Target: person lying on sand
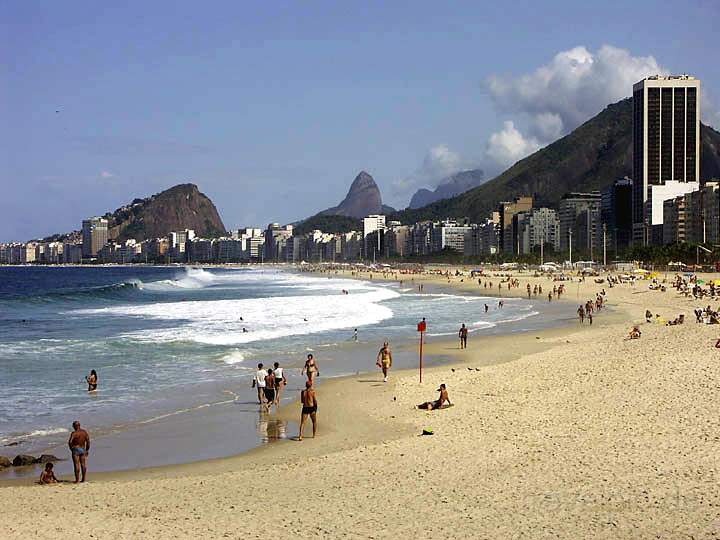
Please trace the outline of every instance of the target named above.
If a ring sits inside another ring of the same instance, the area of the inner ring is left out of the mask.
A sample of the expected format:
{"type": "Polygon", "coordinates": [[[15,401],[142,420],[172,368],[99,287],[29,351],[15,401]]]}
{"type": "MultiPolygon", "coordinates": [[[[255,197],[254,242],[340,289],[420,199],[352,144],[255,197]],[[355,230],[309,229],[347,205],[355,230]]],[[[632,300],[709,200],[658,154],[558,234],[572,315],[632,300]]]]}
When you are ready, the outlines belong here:
{"type": "Polygon", "coordinates": [[[641,332],[638,326],[634,326],[631,330],[629,334],[629,339],[639,339],[641,336],[641,332]]]}
{"type": "Polygon", "coordinates": [[[43,485],[50,484],[54,484],[59,482],[55,476],[53,470],[54,466],[53,463],[46,463],[44,469],[41,474],[39,479],[39,483],[43,485]]]}
{"type": "Polygon", "coordinates": [[[446,402],[449,407],[451,404],[446,387],[446,386],[443,382],[438,389],[440,393],[439,399],[435,401],[429,401],[421,404],[417,406],[418,409],[431,410],[436,410],[442,408],[446,402]]]}

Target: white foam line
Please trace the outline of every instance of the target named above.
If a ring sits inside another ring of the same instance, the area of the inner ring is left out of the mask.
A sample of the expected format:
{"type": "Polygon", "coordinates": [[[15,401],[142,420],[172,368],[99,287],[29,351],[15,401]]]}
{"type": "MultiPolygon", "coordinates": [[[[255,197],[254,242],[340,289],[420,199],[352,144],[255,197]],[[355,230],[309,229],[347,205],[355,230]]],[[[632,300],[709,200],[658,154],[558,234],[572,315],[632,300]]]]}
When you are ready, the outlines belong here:
{"type": "Polygon", "coordinates": [[[147,424],[170,417],[214,406],[228,404],[232,403],[236,400],[235,399],[217,402],[202,404],[198,406],[179,410],[169,413],[162,415],[157,416],[137,423],[141,424],[147,424]]]}

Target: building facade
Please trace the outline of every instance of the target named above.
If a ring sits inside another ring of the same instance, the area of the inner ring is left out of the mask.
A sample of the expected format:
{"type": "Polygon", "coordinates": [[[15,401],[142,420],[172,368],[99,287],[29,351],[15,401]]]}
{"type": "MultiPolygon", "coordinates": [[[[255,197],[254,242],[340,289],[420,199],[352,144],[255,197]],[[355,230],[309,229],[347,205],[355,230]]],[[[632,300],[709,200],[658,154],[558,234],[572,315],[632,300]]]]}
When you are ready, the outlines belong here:
{"type": "MultiPolygon", "coordinates": [[[[650,197],[651,186],[663,185],[671,181],[682,183],[698,183],[700,179],[700,80],[687,75],[662,77],[657,75],[641,80],[633,86],[633,200],[632,204],[633,226],[633,241],[646,245],[652,241],[648,229],[653,225],[662,230],[662,221],[654,224],[647,212],[647,202],[650,197]]],[[[663,202],[669,198],[655,203],[656,215],[663,215],[663,202]]]]}
{"type": "Polygon", "coordinates": [[[86,258],[96,257],[98,252],[108,241],[108,223],[107,219],[98,217],[93,217],[82,222],[82,243],[83,257],[86,258]]]}
{"type": "Polygon", "coordinates": [[[565,195],[560,200],[558,213],[560,226],[559,231],[560,238],[559,245],[562,252],[570,251],[570,243],[572,240],[572,250],[576,252],[586,252],[590,257],[602,242],[601,211],[601,194],[597,192],[582,193],[573,192],[565,195]]]}
{"type": "Polygon", "coordinates": [[[525,196],[527,197],[519,197],[510,202],[503,202],[499,203],[498,208],[500,235],[499,233],[500,247],[500,252],[507,254],[514,254],[518,252],[517,234],[517,230],[513,228],[513,217],[518,213],[530,211],[533,205],[533,197],[525,196]]]}

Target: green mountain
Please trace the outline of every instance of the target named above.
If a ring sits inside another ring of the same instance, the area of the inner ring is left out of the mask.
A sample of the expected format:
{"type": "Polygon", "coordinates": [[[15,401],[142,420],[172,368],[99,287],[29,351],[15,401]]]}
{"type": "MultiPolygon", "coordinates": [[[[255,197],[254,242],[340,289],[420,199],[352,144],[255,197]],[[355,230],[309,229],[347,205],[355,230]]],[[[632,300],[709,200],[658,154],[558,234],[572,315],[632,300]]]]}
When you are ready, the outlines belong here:
{"type": "MultiPolygon", "coordinates": [[[[473,221],[481,221],[495,208],[498,202],[524,195],[533,195],[538,206],[556,207],[563,194],[572,191],[602,190],[609,186],[617,179],[632,175],[632,97],[611,105],[564,137],[523,159],[495,178],[469,191],[452,198],[442,200],[417,209],[408,209],[394,214],[390,217],[408,223],[430,219],[469,217],[473,221]]],[[[709,126],[701,125],[702,146],[701,151],[701,179],[720,178],[720,134],[709,126]]]]}

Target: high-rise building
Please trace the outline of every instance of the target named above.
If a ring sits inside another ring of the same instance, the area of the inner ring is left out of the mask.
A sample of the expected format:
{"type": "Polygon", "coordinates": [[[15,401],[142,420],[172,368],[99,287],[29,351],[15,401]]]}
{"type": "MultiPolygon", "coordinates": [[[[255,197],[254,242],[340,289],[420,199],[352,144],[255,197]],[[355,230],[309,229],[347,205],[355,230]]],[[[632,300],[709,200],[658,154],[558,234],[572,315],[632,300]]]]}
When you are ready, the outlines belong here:
{"type": "Polygon", "coordinates": [[[602,235],[601,230],[601,196],[600,192],[581,193],[574,192],[563,195],[559,204],[560,238],[559,245],[561,251],[569,251],[571,234],[572,234],[572,252],[584,252],[588,255],[593,255],[592,251],[597,248],[602,235]]]}
{"type": "Polygon", "coordinates": [[[601,193],[601,218],[606,234],[606,247],[617,256],[619,252],[626,249],[630,246],[632,238],[632,179],[626,177],[618,180],[601,193]]]}
{"type": "Polygon", "coordinates": [[[89,219],[83,220],[82,225],[82,253],[85,258],[96,257],[98,252],[108,241],[108,220],[98,217],[94,217],[89,219]]]}
{"type": "Polygon", "coordinates": [[[447,249],[448,250],[464,253],[465,234],[472,229],[467,225],[463,225],[451,220],[447,220],[442,222],[433,224],[430,236],[431,248],[431,252],[440,252],[447,249]]]}
{"type": "Polygon", "coordinates": [[[529,196],[525,197],[519,197],[510,202],[499,202],[498,210],[500,221],[500,233],[499,231],[500,252],[508,254],[514,254],[518,252],[517,232],[513,227],[513,216],[518,213],[529,211],[532,207],[533,203],[533,198],[529,196]]]}
{"type": "Polygon", "coordinates": [[[556,210],[547,208],[536,208],[526,212],[518,214],[514,217],[517,222],[519,246],[521,254],[531,254],[539,246],[543,246],[544,251],[549,252],[559,250],[560,234],[560,225],[556,210]]]}
{"type": "Polygon", "coordinates": [[[286,257],[285,249],[288,240],[293,234],[293,226],[289,225],[281,226],[277,223],[270,223],[265,231],[264,254],[264,262],[283,261],[286,257]]]}
{"type": "MultiPolygon", "coordinates": [[[[651,242],[650,228],[654,225],[657,229],[662,230],[662,221],[655,223],[648,212],[646,204],[651,195],[651,186],[664,185],[669,182],[688,183],[700,182],[700,80],[688,75],[674,76],[661,76],[657,75],[641,80],[633,86],[633,200],[632,204],[633,242],[647,244],[651,242]]],[[[655,216],[662,216],[663,200],[655,204],[655,216]]]]}

